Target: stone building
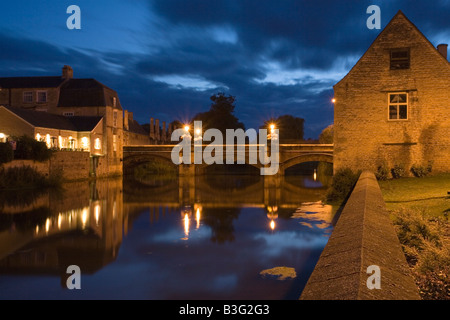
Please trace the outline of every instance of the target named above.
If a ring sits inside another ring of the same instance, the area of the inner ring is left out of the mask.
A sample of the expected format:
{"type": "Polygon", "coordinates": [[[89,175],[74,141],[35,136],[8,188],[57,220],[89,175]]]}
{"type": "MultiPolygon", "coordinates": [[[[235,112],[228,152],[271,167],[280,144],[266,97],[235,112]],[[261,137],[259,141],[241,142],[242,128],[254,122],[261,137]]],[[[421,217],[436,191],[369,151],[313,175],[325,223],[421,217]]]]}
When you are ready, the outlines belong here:
{"type": "Polygon", "coordinates": [[[20,77],[0,78],[0,105],[6,106],[1,110],[5,116],[0,125],[0,133],[4,140],[8,136],[25,134],[34,136],[36,139],[46,141],[49,146],[58,148],[89,149],[93,168],[101,175],[113,175],[122,173],[123,145],[124,136],[123,127],[123,110],[116,92],[94,79],[73,79],[73,69],[69,66],[64,66],[61,76],[27,77],[20,77]],[[74,123],[83,124],[89,124],[93,121],[97,121],[94,127],[84,128],[82,132],[74,123]],[[8,119],[12,119],[22,125],[15,127],[8,124],[8,119]]]}
{"type": "Polygon", "coordinates": [[[335,97],[334,126],[334,169],[349,167],[355,170],[364,169],[374,170],[383,165],[392,168],[396,165],[404,166],[407,171],[414,165],[423,166],[431,164],[434,172],[450,172],[450,65],[447,59],[447,45],[434,46],[400,10],[346,76],[334,86],[335,97]]]}

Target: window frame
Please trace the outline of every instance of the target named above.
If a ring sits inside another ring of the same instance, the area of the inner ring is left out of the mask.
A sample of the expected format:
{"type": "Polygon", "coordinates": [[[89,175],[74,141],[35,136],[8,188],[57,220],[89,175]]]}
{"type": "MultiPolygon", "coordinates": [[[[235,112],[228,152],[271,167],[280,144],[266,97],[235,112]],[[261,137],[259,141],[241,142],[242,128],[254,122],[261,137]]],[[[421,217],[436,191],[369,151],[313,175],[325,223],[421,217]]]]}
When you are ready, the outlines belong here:
{"type": "Polygon", "coordinates": [[[409,70],[411,67],[411,55],[410,48],[396,48],[390,50],[389,53],[390,70],[409,70]],[[407,54],[407,58],[408,66],[406,67],[393,68],[393,60],[394,62],[396,61],[400,62],[405,60],[407,59],[397,58],[393,58],[392,55],[397,52],[406,52],[407,54]]]}
{"type": "Polygon", "coordinates": [[[410,109],[409,100],[409,96],[408,92],[402,92],[389,92],[387,97],[388,101],[388,106],[387,111],[388,121],[408,121],[409,119],[410,109]],[[392,103],[391,100],[391,95],[400,95],[402,94],[406,95],[406,102],[402,103],[398,102],[396,103],[392,103]],[[406,119],[401,119],[400,116],[400,108],[398,108],[402,105],[406,105],[406,119]],[[397,107],[397,118],[393,119],[391,117],[390,109],[392,105],[397,107]]]}
{"type": "Polygon", "coordinates": [[[33,103],[34,101],[34,96],[33,91],[23,91],[22,98],[23,103],[33,103]],[[28,101],[25,100],[25,98],[26,94],[31,95],[31,99],[28,101]]]}
{"type": "Polygon", "coordinates": [[[48,94],[47,90],[37,90],[36,93],[36,103],[47,103],[48,101],[48,94]],[[39,98],[39,94],[41,93],[45,93],[45,101],[40,101],[39,98]]]}

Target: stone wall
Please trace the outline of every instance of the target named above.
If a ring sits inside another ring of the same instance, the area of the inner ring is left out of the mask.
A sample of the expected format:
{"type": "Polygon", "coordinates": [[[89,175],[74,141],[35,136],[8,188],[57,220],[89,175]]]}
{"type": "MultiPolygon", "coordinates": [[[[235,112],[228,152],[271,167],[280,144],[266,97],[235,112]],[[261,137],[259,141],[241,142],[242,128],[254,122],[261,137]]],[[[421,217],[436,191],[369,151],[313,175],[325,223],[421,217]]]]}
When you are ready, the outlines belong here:
{"type": "Polygon", "coordinates": [[[390,168],[396,165],[404,165],[407,170],[413,165],[427,166],[430,161],[435,172],[450,172],[450,112],[450,64],[410,21],[400,12],[388,25],[345,78],[335,85],[334,157],[334,169],[349,167],[355,170],[375,170],[381,165],[385,164],[390,168]],[[389,120],[389,112],[388,93],[403,92],[408,94],[408,120],[389,120]],[[410,48],[410,69],[390,70],[390,50],[396,48],[410,48]]]}
{"type": "Polygon", "coordinates": [[[11,162],[3,164],[4,169],[15,167],[30,166],[40,173],[47,177],[53,174],[62,174],[63,180],[68,181],[87,179],[90,177],[90,159],[89,152],[69,151],[58,151],[53,154],[51,159],[43,162],[39,162],[31,160],[14,160],[11,162]]]}
{"type": "Polygon", "coordinates": [[[361,175],[341,214],[334,230],[318,262],[301,295],[300,300],[419,300],[420,298],[417,288],[412,277],[395,230],[390,219],[377,181],[373,173],[365,171],[361,175]],[[380,270],[380,289],[368,289],[367,281],[373,272],[367,273],[368,266],[378,266],[380,270]]]}

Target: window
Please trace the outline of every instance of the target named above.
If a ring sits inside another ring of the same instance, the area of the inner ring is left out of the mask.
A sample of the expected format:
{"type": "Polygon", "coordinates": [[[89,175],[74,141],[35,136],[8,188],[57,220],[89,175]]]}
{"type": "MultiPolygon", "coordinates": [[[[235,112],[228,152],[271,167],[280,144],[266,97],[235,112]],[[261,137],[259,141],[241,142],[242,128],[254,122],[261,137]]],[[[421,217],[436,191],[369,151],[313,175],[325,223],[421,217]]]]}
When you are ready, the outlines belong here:
{"type": "Polygon", "coordinates": [[[113,135],[113,151],[116,152],[117,152],[117,135],[113,135]]]}
{"type": "Polygon", "coordinates": [[[409,49],[395,49],[390,51],[390,70],[409,69],[410,67],[410,53],[409,49]]]}
{"type": "Polygon", "coordinates": [[[113,127],[117,127],[117,121],[118,113],[119,112],[115,111],[113,113],[113,127]]]}
{"type": "Polygon", "coordinates": [[[389,96],[389,120],[408,120],[408,94],[406,93],[390,93],[389,96]]]}
{"type": "Polygon", "coordinates": [[[46,103],[47,101],[47,91],[37,91],[36,99],[38,103],[46,103]]]}
{"type": "Polygon", "coordinates": [[[113,97],[113,108],[116,108],[117,103],[116,98],[117,97],[113,97]]]}
{"type": "Polygon", "coordinates": [[[23,92],[23,102],[26,103],[32,103],[33,101],[33,92],[31,91],[27,91],[23,92]]]}

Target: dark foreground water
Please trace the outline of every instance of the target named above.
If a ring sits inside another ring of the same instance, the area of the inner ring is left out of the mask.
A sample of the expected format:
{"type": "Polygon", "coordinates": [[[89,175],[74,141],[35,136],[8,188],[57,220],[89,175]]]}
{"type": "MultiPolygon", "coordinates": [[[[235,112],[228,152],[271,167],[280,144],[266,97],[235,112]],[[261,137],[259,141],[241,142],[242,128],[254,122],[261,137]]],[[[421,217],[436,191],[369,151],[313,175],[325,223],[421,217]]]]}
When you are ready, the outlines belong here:
{"type": "Polygon", "coordinates": [[[151,299],[156,300],[195,299],[298,299],[331,233],[333,214],[331,207],[320,204],[326,188],[311,176],[294,176],[278,179],[267,176],[209,176],[192,179],[149,179],[139,182],[132,180],[107,180],[66,184],[62,191],[0,193],[0,299],[151,299]],[[79,278],[74,280],[67,268],[72,265],[78,266],[81,272],[79,278]],[[68,290],[67,281],[80,284],[81,289],[68,290]]]}

